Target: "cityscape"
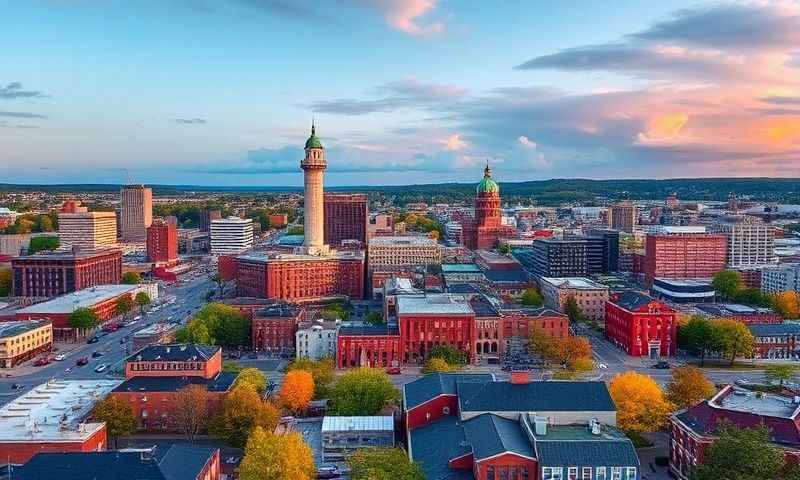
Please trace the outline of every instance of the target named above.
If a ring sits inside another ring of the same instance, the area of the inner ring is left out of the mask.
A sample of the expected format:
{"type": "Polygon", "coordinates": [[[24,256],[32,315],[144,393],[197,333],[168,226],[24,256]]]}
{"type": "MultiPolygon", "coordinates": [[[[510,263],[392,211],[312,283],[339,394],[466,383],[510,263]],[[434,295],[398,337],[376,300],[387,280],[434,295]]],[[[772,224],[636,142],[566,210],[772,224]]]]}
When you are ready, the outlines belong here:
{"type": "Polygon", "coordinates": [[[8,33],[11,63],[0,83],[0,381],[0,480],[127,480],[667,480],[800,480],[800,69],[800,5],[792,2],[683,3],[621,6],[589,1],[560,6],[517,2],[484,5],[434,0],[168,2],[156,9],[124,2],[36,2],[8,8],[19,22],[8,33]],[[13,38],[36,26],[53,45],[13,38]],[[481,58],[484,78],[459,78],[481,58]],[[130,89],[146,70],[155,83],[130,89]],[[60,82],[74,84],[72,100],[60,82]]]}

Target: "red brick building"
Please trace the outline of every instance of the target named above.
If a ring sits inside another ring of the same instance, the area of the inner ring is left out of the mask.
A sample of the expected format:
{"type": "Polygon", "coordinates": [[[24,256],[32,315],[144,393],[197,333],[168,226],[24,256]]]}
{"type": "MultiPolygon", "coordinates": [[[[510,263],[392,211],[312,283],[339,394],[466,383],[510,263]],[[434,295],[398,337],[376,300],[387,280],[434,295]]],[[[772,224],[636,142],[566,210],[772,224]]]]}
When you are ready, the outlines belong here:
{"type": "Polygon", "coordinates": [[[122,252],[116,248],[92,252],[56,253],[41,253],[33,255],[12,258],[12,287],[13,295],[19,297],[54,297],[97,285],[120,283],[122,272],[122,252]]]}
{"type": "Polygon", "coordinates": [[[432,348],[439,345],[448,345],[463,351],[472,363],[476,358],[475,348],[477,336],[475,314],[464,297],[445,294],[437,294],[423,297],[411,296],[397,296],[397,313],[401,342],[402,363],[422,363],[428,356],[432,348]]]}
{"type": "Polygon", "coordinates": [[[674,356],[677,346],[677,311],[660,301],[641,293],[634,291],[624,291],[619,293],[614,293],[605,304],[605,330],[607,338],[621,347],[631,356],[656,358],[674,356]]]}
{"type": "Polygon", "coordinates": [[[149,431],[177,431],[179,427],[176,412],[176,403],[178,391],[191,385],[198,385],[206,388],[209,416],[214,415],[219,409],[225,396],[231,388],[236,378],[236,373],[222,372],[221,348],[194,344],[172,344],[168,345],[151,345],[130,356],[126,362],[126,380],[110,394],[128,402],[133,408],[140,430],[149,431]]]}
{"type": "Polygon", "coordinates": [[[178,246],[177,229],[175,224],[161,219],[156,219],[147,229],[146,249],[148,261],[152,262],[158,266],[165,266],[174,265],[178,260],[178,246]]]}
{"type": "Polygon", "coordinates": [[[765,359],[796,359],[800,354],[800,324],[788,323],[780,324],[752,324],[747,325],[755,340],[756,348],[755,357],[765,359]]]}
{"type": "Polygon", "coordinates": [[[270,214],[269,217],[270,226],[273,228],[282,228],[288,225],[288,214],[270,214]]]}
{"type": "Polygon", "coordinates": [[[294,302],[303,302],[314,301],[325,298],[342,297],[360,299],[364,298],[364,260],[361,254],[350,253],[327,257],[323,256],[319,257],[303,255],[273,255],[269,256],[256,254],[237,256],[236,278],[238,294],[242,296],[259,297],[294,302]]]}
{"type": "Polygon", "coordinates": [[[336,362],[337,368],[364,367],[378,368],[397,367],[402,363],[401,348],[401,339],[399,331],[395,328],[388,328],[384,325],[355,327],[341,327],[337,337],[337,355],[336,362]]]}
{"type": "Polygon", "coordinates": [[[272,354],[294,354],[295,350],[296,332],[304,313],[303,309],[297,306],[289,304],[276,304],[254,311],[251,322],[251,338],[253,350],[266,352],[272,354]]]}
{"type": "Polygon", "coordinates": [[[333,246],[339,245],[344,240],[358,240],[362,245],[366,245],[367,237],[367,226],[369,221],[368,204],[367,194],[343,194],[325,193],[323,202],[324,216],[324,243],[333,246]]]}
{"type": "Polygon", "coordinates": [[[480,249],[491,249],[496,245],[499,238],[512,238],[517,236],[516,227],[502,224],[501,203],[498,184],[491,177],[491,171],[488,164],[484,171],[484,177],[478,185],[474,204],[475,214],[474,218],[467,218],[462,223],[463,239],[466,247],[473,250],[480,249]]]}
{"type": "Polygon", "coordinates": [[[709,279],[726,267],[727,243],[726,235],[702,233],[703,227],[663,227],[667,233],[651,234],[646,236],[644,273],[647,286],[651,286],[655,277],[675,279],[709,279]]]}

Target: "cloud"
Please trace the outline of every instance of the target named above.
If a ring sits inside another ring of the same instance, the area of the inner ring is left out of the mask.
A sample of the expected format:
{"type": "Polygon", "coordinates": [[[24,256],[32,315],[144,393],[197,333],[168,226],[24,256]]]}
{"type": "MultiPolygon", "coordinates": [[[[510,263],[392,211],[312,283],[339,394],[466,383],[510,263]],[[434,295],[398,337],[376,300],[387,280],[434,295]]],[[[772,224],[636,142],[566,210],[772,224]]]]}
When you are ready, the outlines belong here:
{"type": "Polygon", "coordinates": [[[520,145],[521,145],[525,148],[533,150],[537,148],[537,144],[529,139],[528,137],[524,135],[520,135],[517,139],[520,145]]]}
{"type": "Polygon", "coordinates": [[[20,112],[0,111],[0,117],[18,118],[41,119],[48,118],[44,115],[27,112],[20,112]]]}
{"type": "Polygon", "coordinates": [[[470,145],[465,141],[463,140],[459,134],[454,134],[441,141],[444,146],[444,150],[449,151],[458,151],[466,149],[470,145]]]}
{"type": "Polygon", "coordinates": [[[204,119],[200,118],[176,118],[171,120],[172,122],[180,124],[192,125],[201,124],[205,124],[208,122],[204,119]]]}
{"type": "Polygon", "coordinates": [[[0,128],[26,129],[36,129],[40,127],[34,125],[16,124],[12,124],[6,121],[0,121],[0,128]]]}
{"type": "Polygon", "coordinates": [[[800,96],[771,96],[760,99],[763,101],[770,104],[777,105],[800,105],[800,96]]]}
{"type": "Polygon", "coordinates": [[[391,27],[402,32],[413,35],[422,36],[442,33],[445,29],[444,23],[440,21],[423,21],[423,17],[427,16],[436,9],[438,0],[356,0],[357,4],[367,6],[380,12],[391,27]]]}
{"type": "Polygon", "coordinates": [[[441,84],[421,82],[414,77],[409,77],[403,80],[384,84],[373,89],[373,93],[379,96],[378,98],[364,99],[358,99],[346,98],[314,102],[310,106],[315,112],[355,116],[383,112],[389,112],[407,108],[432,108],[446,103],[457,102],[467,94],[467,90],[452,84],[441,84]]]}
{"type": "Polygon", "coordinates": [[[19,82],[11,82],[4,87],[0,86],[0,99],[34,98],[42,98],[47,96],[42,93],[43,92],[31,90],[24,90],[22,84],[19,82]]]}

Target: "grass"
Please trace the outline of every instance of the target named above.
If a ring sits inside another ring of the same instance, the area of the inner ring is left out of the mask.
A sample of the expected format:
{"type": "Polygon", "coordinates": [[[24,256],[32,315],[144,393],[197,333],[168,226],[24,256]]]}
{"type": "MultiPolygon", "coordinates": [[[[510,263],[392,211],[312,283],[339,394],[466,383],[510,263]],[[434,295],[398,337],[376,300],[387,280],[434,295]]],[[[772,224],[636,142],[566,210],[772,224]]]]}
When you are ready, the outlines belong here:
{"type": "Polygon", "coordinates": [[[645,448],[652,447],[653,443],[646,438],[641,434],[637,432],[627,430],[623,432],[626,434],[626,435],[632,442],[635,448],[645,448]]]}

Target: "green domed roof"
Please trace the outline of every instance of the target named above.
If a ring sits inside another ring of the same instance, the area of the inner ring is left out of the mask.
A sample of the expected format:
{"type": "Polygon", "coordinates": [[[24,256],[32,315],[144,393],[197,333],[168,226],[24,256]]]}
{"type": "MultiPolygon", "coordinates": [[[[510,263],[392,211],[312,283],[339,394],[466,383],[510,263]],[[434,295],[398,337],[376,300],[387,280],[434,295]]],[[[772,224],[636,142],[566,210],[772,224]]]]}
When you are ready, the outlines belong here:
{"type": "Polygon", "coordinates": [[[491,178],[491,171],[488,165],[487,165],[484,171],[484,176],[477,186],[477,194],[486,193],[499,193],[499,187],[497,183],[491,178]]]}
{"type": "Polygon", "coordinates": [[[305,144],[305,149],[312,148],[318,148],[322,150],[323,146],[319,138],[315,134],[315,125],[312,123],[311,135],[307,140],[305,144]]]}

